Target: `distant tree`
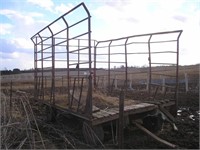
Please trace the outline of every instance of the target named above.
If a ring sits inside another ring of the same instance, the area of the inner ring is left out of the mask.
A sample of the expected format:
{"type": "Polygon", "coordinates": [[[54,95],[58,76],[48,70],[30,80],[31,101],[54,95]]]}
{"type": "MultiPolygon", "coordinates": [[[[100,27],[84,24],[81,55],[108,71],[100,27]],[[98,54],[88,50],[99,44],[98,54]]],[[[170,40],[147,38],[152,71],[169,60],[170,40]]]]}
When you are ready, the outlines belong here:
{"type": "Polygon", "coordinates": [[[13,73],[20,73],[20,69],[16,68],[14,70],[13,68],[13,73]]]}
{"type": "Polygon", "coordinates": [[[120,68],[124,68],[124,65],[121,65],[120,68]]]}

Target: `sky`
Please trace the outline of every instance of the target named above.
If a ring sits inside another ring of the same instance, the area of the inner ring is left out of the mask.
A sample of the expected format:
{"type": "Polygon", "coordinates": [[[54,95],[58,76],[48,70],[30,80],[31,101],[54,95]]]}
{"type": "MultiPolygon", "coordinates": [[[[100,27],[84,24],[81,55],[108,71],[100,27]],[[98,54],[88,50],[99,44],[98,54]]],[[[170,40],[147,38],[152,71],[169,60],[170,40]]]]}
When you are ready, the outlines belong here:
{"type": "Polygon", "coordinates": [[[78,0],[0,0],[0,70],[11,70],[15,68],[24,69],[29,69],[34,68],[33,58],[34,46],[30,38],[37,32],[54,20],[80,3],[84,2],[89,10],[92,17],[91,19],[92,29],[92,39],[103,40],[139,34],[178,30],[183,30],[180,40],[180,65],[191,65],[200,63],[200,0],[81,0],[83,1],[78,0]]]}

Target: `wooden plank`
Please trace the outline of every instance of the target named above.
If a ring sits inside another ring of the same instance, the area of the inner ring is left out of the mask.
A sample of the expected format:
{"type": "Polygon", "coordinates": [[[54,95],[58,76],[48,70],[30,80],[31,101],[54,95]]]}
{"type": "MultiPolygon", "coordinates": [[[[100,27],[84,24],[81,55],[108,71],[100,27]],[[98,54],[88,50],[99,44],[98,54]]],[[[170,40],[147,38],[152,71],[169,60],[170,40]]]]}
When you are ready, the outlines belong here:
{"type": "Polygon", "coordinates": [[[99,111],[106,117],[111,115],[112,114],[108,113],[108,111],[103,110],[99,111]]]}
{"type": "Polygon", "coordinates": [[[100,110],[100,111],[97,112],[92,114],[94,117],[98,118],[102,118],[110,116],[110,114],[109,114],[105,111],[100,110]]]}
{"type": "Polygon", "coordinates": [[[157,108],[157,106],[153,104],[141,103],[143,104],[139,104],[134,107],[132,107],[134,108],[127,111],[125,111],[124,116],[126,116],[132,114],[140,113],[149,111],[157,108]]]}
{"type": "Polygon", "coordinates": [[[177,148],[177,145],[175,145],[171,143],[160,138],[154,134],[152,133],[141,125],[135,122],[132,123],[134,124],[141,130],[153,138],[159,142],[164,144],[171,148],[177,148]]]}
{"type": "Polygon", "coordinates": [[[110,115],[109,117],[95,118],[92,120],[92,125],[96,125],[100,124],[114,120],[119,118],[119,115],[117,114],[113,114],[115,115],[110,115]]]}
{"type": "Polygon", "coordinates": [[[114,115],[118,113],[119,112],[115,112],[111,111],[108,109],[106,112],[110,115],[114,115]]]}
{"type": "Polygon", "coordinates": [[[103,118],[105,116],[101,114],[103,113],[97,112],[95,113],[93,113],[92,116],[96,118],[103,118]]]}
{"type": "MultiPolygon", "coordinates": [[[[119,117],[119,109],[117,108],[113,108],[106,110],[106,113],[101,113],[99,114],[99,112],[93,114],[96,114],[92,116],[97,116],[99,115],[99,117],[93,118],[92,123],[94,125],[96,125],[106,122],[120,118],[119,117]],[[109,116],[105,116],[105,114],[109,114],[110,112],[110,115],[109,116]],[[111,114],[111,112],[113,113],[115,114],[111,114]]],[[[153,104],[143,103],[140,104],[132,105],[127,108],[131,108],[133,109],[129,109],[125,111],[124,112],[124,116],[125,116],[141,113],[150,111],[157,108],[157,106],[153,104]]],[[[102,110],[100,111],[102,112],[102,110]]]]}
{"type": "Polygon", "coordinates": [[[100,109],[100,108],[97,107],[93,105],[92,110],[93,113],[101,110],[100,109]]]}
{"type": "Polygon", "coordinates": [[[160,106],[159,105],[159,110],[162,112],[173,122],[175,121],[175,119],[164,107],[160,106]]]}
{"type": "Polygon", "coordinates": [[[153,104],[158,105],[161,103],[157,101],[145,101],[145,103],[153,104]]]}
{"type": "Polygon", "coordinates": [[[159,106],[166,107],[170,106],[175,105],[175,101],[170,101],[167,103],[162,104],[159,106]]]}
{"type": "Polygon", "coordinates": [[[119,112],[118,108],[112,108],[108,110],[110,111],[108,112],[112,112],[118,114],[119,112]]]}
{"type": "Polygon", "coordinates": [[[93,113],[92,115],[95,119],[98,118],[102,118],[105,117],[101,115],[96,113],[93,113]]]}
{"type": "Polygon", "coordinates": [[[133,106],[135,105],[130,105],[132,106],[126,106],[124,107],[124,111],[127,111],[134,108],[133,106]]]}

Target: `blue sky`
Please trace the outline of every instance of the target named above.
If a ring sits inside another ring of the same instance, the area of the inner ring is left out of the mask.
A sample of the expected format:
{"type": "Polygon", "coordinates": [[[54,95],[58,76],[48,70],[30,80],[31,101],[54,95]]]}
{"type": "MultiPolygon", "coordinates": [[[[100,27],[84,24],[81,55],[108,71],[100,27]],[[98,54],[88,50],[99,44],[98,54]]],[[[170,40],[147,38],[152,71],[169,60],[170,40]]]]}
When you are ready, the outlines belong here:
{"type": "MultiPolygon", "coordinates": [[[[187,65],[196,64],[200,62],[200,20],[200,0],[83,0],[90,12],[92,17],[92,39],[102,40],[137,34],[150,33],[155,32],[177,30],[184,30],[180,40],[180,65],[187,65]]],[[[31,36],[57,18],[83,1],[76,0],[1,0],[0,3],[0,70],[8,69],[9,70],[14,68],[27,69],[33,68],[33,45],[30,39],[31,36]]]]}

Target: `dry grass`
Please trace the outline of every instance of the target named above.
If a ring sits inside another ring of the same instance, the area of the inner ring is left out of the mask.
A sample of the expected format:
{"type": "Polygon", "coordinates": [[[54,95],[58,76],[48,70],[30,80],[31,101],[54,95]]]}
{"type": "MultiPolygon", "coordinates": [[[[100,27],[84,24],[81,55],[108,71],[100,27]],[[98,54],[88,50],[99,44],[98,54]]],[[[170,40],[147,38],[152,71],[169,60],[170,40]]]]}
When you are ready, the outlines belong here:
{"type": "Polygon", "coordinates": [[[20,91],[12,91],[12,96],[10,102],[10,91],[6,90],[8,91],[1,92],[1,105],[0,109],[1,119],[1,126],[0,124],[1,131],[0,138],[1,144],[0,149],[50,149],[65,148],[63,149],[71,148],[75,149],[77,144],[87,148],[90,146],[82,142],[73,135],[75,131],[74,131],[62,123],[63,122],[53,124],[45,119],[49,117],[47,117],[46,110],[43,106],[31,101],[29,96],[26,92],[20,91]]]}
{"type": "Polygon", "coordinates": [[[37,148],[36,143],[39,143],[45,150],[45,145],[35,117],[33,113],[32,107],[31,107],[28,96],[25,92],[17,91],[16,93],[12,93],[12,97],[8,97],[5,93],[1,92],[1,148],[4,149],[15,149],[28,148],[35,149],[37,148]],[[35,126],[35,128],[32,127],[35,126]]]}

